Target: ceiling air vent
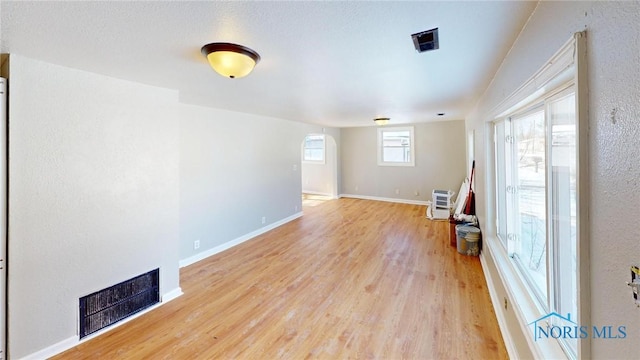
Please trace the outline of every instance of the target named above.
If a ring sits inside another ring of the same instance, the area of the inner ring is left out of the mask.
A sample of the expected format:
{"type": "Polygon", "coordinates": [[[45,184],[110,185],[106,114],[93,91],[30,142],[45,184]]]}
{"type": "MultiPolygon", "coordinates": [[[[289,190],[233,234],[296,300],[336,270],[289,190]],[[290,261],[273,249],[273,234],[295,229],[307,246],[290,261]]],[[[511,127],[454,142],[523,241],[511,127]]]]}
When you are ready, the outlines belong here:
{"type": "Polygon", "coordinates": [[[420,53],[433,50],[439,49],[438,28],[432,29],[417,33],[411,35],[416,51],[420,52],[420,53]]]}

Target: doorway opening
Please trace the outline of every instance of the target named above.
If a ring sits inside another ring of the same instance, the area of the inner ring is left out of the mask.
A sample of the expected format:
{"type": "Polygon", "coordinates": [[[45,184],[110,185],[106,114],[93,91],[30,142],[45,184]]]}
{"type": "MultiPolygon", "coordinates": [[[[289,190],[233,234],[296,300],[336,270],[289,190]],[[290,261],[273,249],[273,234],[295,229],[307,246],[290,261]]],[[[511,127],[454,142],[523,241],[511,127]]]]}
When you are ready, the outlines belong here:
{"type": "Polygon", "coordinates": [[[337,145],[335,140],[331,135],[312,133],[306,135],[301,146],[301,172],[302,198],[303,206],[313,206],[325,201],[338,198],[337,172],[337,145]]]}

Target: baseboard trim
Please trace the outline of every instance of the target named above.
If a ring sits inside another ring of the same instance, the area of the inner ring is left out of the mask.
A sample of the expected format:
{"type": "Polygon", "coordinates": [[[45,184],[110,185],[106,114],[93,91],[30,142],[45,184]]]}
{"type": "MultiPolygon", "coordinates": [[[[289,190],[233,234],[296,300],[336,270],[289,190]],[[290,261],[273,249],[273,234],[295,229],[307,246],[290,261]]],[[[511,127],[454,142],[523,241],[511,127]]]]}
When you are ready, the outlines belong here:
{"type": "Polygon", "coordinates": [[[46,359],[63,352],[79,344],[78,336],[77,335],[61,341],[53,345],[39,351],[26,356],[19,359],[26,360],[37,360],[46,359]]]}
{"type": "Polygon", "coordinates": [[[296,219],[300,218],[303,214],[301,211],[295,214],[279,221],[275,222],[257,230],[207,250],[185,259],[179,261],[179,267],[182,268],[190,265],[228,249],[238,245],[262,234],[296,219]]]}
{"type": "Polygon", "coordinates": [[[171,301],[183,295],[183,293],[180,287],[174,289],[163,295],[162,294],[161,302],[164,303],[171,301]]]}
{"type": "Polygon", "coordinates": [[[428,201],[414,200],[402,199],[371,196],[362,195],[348,194],[340,194],[339,197],[352,198],[367,200],[381,201],[388,202],[408,204],[426,206],[428,201]]]}
{"type": "Polygon", "coordinates": [[[333,198],[337,198],[337,197],[330,193],[319,192],[317,191],[302,190],[302,193],[305,194],[314,195],[325,196],[333,198]]]}
{"type": "Polygon", "coordinates": [[[104,334],[117,328],[122,325],[158,308],[183,294],[182,289],[178,287],[162,295],[161,302],[150,307],[112,325],[106,328],[88,336],[80,340],[78,334],[63,340],[48,347],[21,358],[23,360],[38,360],[50,358],[74,347],[82,343],[104,334]]]}

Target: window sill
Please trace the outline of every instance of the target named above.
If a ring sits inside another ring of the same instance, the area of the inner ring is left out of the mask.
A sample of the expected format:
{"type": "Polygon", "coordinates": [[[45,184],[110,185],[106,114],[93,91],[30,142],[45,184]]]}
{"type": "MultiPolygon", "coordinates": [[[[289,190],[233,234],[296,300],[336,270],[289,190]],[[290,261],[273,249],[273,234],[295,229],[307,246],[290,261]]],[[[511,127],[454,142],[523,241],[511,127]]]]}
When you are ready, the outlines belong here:
{"type": "MultiPolygon", "coordinates": [[[[488,261],[493,261],[498,274],[499,278],[507,294],[509,303],[513,310],[523,335],[526,339],[528,347],[534,358],[547,359],[566,359],[567,355],[562,349],[558,341],[552,340],[544,340],[536,341],[534,338],[533,327],[530,323],[547,314],[536,302],[533,295],[527,287],[525,281],[518,272],[513,261],[507,254],[496,237],[486,236],[484,243],[484,251],[488,252],[489,256],[483,256],[483,260],[488,261]]],[[[494,305],[495,312],[504,312],[504,309],[498,305],[494,305]]],[[[493,284],[487,283],[490,288],[494,287],[493,284]]],[[[494,304],[500,304],[500,301],[496,302],[494,298],[494,304]]],[[[502,336],[507,340],[511,336],[502,336]]],[[[512,356],[516,354],[509,354],[512,356]]]]}

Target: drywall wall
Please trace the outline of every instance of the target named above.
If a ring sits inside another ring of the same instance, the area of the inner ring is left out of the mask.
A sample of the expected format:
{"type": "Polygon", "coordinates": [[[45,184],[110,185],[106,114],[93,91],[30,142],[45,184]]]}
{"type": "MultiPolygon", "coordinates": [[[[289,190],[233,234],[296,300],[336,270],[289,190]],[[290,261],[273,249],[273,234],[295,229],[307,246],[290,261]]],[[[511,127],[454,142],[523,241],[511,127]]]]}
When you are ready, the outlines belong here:
{"type": "Polygon", "coordinates": [[[332,135],[325,135],[325,159],[324,163],[303,162],[301,166],[302,182],[302,191],[306,193],[323,195],[337,197],[338,193],[337,184],[337,167],[338,163],[337,154],[337,143],[332,135]]]}
{"type": "Polygon", "coordinates": [[[179,124],[176,110],[177,92],[133,83],[37,61],[12,53],[10,77],[9,150],[9,241],[8,332],[9,358],[21,358],[77,336],[78,301],[80,297],[152,269],[160,267],[162,295],[179,288],[179,215],[179,124]]]}
{"type": "Polygon", "coordinates": [[[640,153],[637,143],[640,133],[640,102],[640,21],[640,2],[540,2],[483,97],[466,120],[466,128],[476,130],[477,178],[477,195],[478,212],[482,225],[488,229],[487,194],[491,194],[490,175],[485,170],[487,150],[492,145],[487,143],[487,115],[494,106],[514,91],[544,64],[575,32],[587,31],[587,47],[589,102],[589,148],[590,238],[591,304],[590,308],[591,326],[625,326],[627,337],[622,339],[608,339],[600,338],[591,340],[591,358],[627,358],[639,350],[637,340],[640,335],[640,309],[634,304],[630,289],[625,282],[630,280],[629,265],[640,265],[640,244],[634,219],[640,218],[640,195],[637,191],[640,168],[637,163],[640,153]]]}
{"type": "MultiPolygon", "coordinates": [[[[53,65],[13,54],[11,58],[10,139],[10,220],[9,350],[12,357],[19,358],[42,351],[73,345],[77,335],[78,298],[156,267],[161,267],[161,294],[179,290],[178,261],[259,230],[301,212],[301,144],[306,134],[324,131],[321,127],[278,119],[181,104],[176,92],[53,65]],[[194,239],[200,240],[200,249],[193,249],[194,239]]],[[[340,140],[340,129],[323,129],[334,139],[340,140]]],[[[339,171],[334,181],[339,184],[339,171]]]]}
{"type": "Polygon", "coordinates": [[[435,189],[448,189],[457,192],[465,176],[466,151],[464,121],[447,121],[443,122],[413,124],[416,156],[415,154],[415,167],[393,166],[378,166],[377,161],[377,127],[342,128],[342,193],[360,196],[397,199],[411,201],[424,201],[431,200],[431,192],[435,189]]]}
{"type": "MultiPolygon", "coordinates": [[[[306,134],[322,132],[321,127],[284,120],[255,115],[182,104],[180,112],[180,258],[185,259],[232,241],[301,212],[301,144],[306,134]],[[199,239],[200,247],[196,250],[193,243],[199,239]]],[[[337,139],[341,137],[338,129],[326,129],[327,133],[337,139]]]]}

